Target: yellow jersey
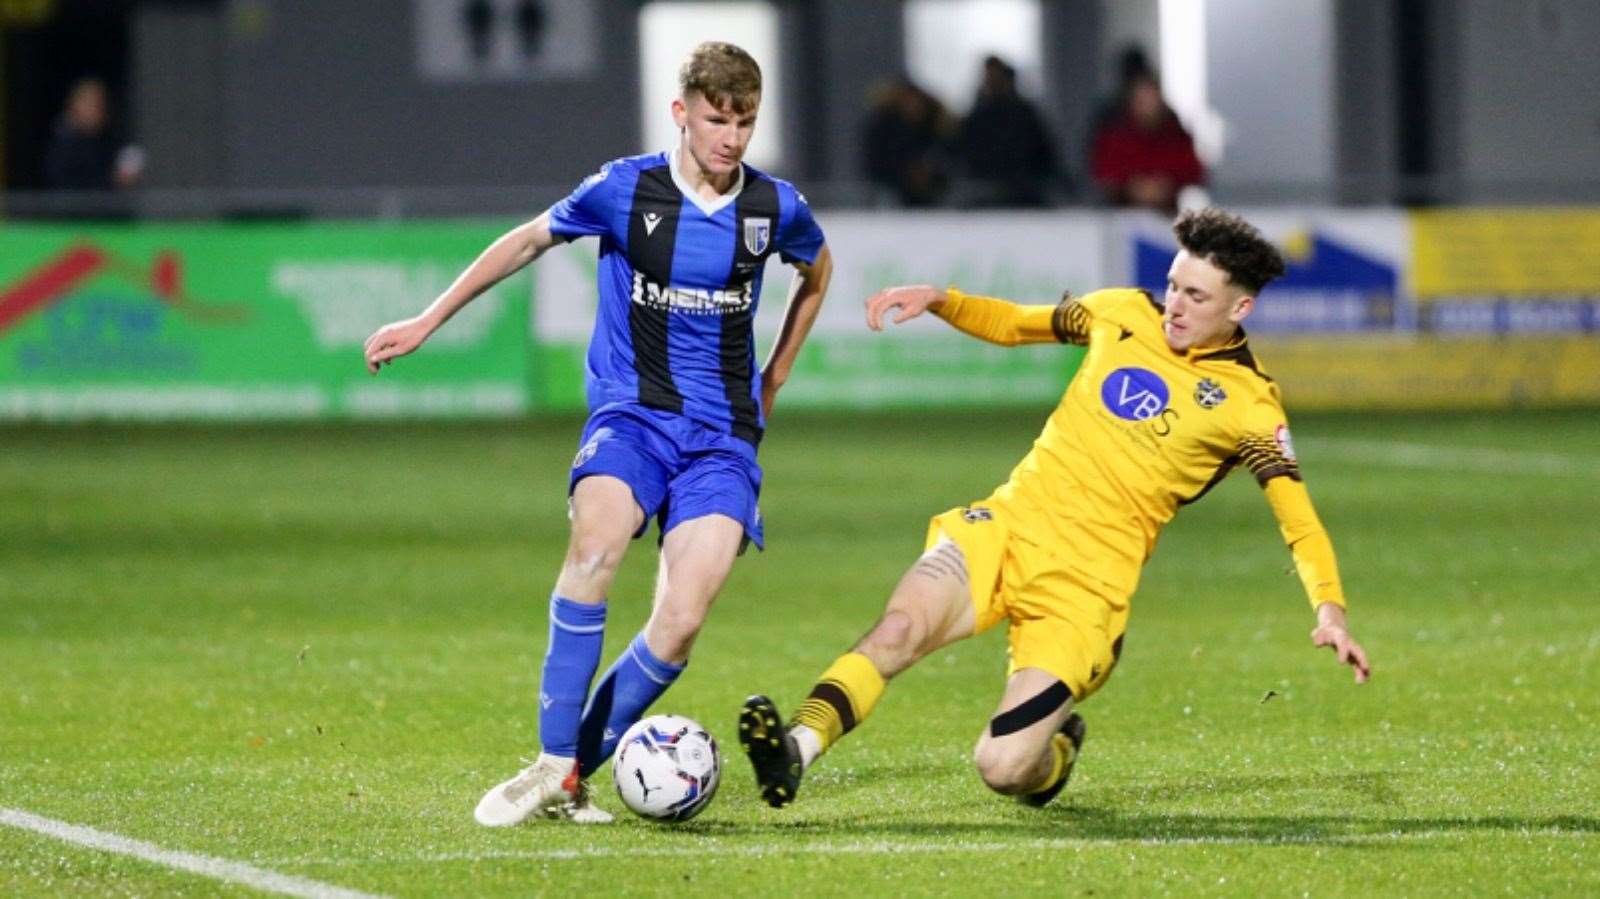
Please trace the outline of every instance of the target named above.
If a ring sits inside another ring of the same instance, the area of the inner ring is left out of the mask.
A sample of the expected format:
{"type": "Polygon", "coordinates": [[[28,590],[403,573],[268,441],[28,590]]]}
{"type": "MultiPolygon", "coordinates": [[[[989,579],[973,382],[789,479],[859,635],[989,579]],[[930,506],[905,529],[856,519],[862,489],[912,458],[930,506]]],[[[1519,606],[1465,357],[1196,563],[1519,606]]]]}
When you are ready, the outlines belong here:
{"type": "Polygon", "coordinates": [[[1050,341],[1086,345],[1087,354],[1033,446],[989,500],[1003,508],[1021,538],[1074,557],[1082,572],[1129,596],[1162,528],[1183,505],[1197,500],[1238,466],[1245,466],[1264,487],[1313,606],[1325,601],[1345,605],[1331,547],[1303,485],[1278,387],[1255,360],[1242,329],[1228,345],[1176,353],[1167,346],[1162,326],[1163,309],[1146,291],[1109,288],[1053,306],[1025,306],[951,290],[933,312],[959,329],[991,342],[1009,345],[1050,341]]]}

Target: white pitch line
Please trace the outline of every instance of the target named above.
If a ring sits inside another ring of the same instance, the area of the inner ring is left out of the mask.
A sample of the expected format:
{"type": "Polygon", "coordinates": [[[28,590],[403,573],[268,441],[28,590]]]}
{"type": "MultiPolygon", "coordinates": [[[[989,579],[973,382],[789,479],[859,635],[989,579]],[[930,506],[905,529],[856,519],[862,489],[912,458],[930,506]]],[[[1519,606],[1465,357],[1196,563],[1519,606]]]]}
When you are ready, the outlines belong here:
{"type": "Polygon", "coordinates": [[[214,879],[239,884],[260,890],[308,899],[375,899],[373,895],[304,878],[287,875],[235,861],[168,849],[146,842],[9,808],[0,808],[0,823],[94,849],[133,857],[162,866],[190,872],[214,879]]]}
{"type": "Polygon", "coordinates": [[[1564,477],[1600,477],[1600,465],[1590,458],[1554,453],[1490,448],[1456,447],[1404,442],[1370,441],[1335,438],[1313,439],[1301,441],[1306,447],[1325,459],[1336,461],[1343,459],[1390,467],[1457,471],[1503,475],[1525,474],[1564,477]]]}
{"type": "MultiPolygon", "coordinates": [[[[1470,836],[1466,831],[1443,829],[1355,834],[1293,835],[1254,837],[1240,836],[1063,838],[1000,842],[915,843],[890,841],[759,844],[744,845],[726,844],[672,847],[615,847],[593,846],[561,849],[489,850],[474,852],[427,853],[401,856],[384,854],[372,857],[286,859],[279,863],[343,867],[367,864],[424,864],[502,860],[557,861],[637,857],[739,857],[760,856],[1000,853],[1033,850],[1053,850],[1115,846],[1167,847],[1172,846],[1231,845],[1292,846],[1307,845],[1330,846],[1387,843],[1470,836]]],[[[1589,832],[1558,830],[1515,831],[1503,835],[1533,837],[1595,837],[1589,832]]]]}

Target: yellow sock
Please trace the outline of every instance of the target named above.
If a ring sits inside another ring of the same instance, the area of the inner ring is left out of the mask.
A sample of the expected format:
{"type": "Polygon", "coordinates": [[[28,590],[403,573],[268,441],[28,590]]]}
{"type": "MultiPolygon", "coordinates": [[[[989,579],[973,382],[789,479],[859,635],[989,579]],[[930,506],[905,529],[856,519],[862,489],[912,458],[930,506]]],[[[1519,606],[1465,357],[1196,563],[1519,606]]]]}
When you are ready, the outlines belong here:
{"type": "Polygon", "coordinates": [[[1074,752],[1071,742],[1064,734],[1055,734],[1051,740],[1052,764],[1048,776],[1036,785],[1024,791],[1024,795],[1044,792],[1055,786],[1060,781],[1072,759],[1074,752]]]}
{"type": "Polygon", "coordinates": [[[840,656],[824,671],[790,723],[804,725],[816,733],[821,743],[820,750],[825,751],[842,736],[863,721],[871,712],[884,692],[885,680],[866,656],[856,651],[840,656]]]}

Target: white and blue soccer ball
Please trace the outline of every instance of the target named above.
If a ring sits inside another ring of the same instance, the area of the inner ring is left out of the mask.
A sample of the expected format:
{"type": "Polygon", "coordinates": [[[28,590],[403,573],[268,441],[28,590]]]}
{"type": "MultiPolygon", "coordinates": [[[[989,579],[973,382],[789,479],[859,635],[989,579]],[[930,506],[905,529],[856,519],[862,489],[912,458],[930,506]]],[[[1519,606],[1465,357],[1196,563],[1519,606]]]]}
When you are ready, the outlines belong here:
{"type": "Polygon", "coordinates": [[[716,742],[707,730],[689,718],[673,715],[653,715],[636,722],[620,739],[613,763],[613,777],[621,800],[630,810],[647,819],[665,822],[685,821],[695,816],[710,803],[720,782],[721,758],[716,742]]]}

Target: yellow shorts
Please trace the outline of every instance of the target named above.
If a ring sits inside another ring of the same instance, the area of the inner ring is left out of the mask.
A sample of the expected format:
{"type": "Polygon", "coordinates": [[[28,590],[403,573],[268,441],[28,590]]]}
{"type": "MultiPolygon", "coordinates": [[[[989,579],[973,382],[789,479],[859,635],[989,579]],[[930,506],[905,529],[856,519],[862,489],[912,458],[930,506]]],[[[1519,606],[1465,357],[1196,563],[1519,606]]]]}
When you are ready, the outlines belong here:
{"type": "Polygon", "coordinates": [[[930,549],[943,536],[957,544],[965,559],[977,634],[1008,618],[1009,660],[1008,676],[1023,668],[1038,668],[1053,674],[1068,686],[1077,702],[1086,699],[1107,680],[1120,654],[1128,613],[1128,597],[1072,565],[1070,561],[1010,532],[1002,509],[985,502],[969,507],[953,509],[931,519],[926,545],[930,549]]]}

